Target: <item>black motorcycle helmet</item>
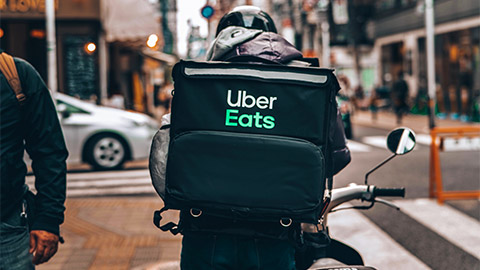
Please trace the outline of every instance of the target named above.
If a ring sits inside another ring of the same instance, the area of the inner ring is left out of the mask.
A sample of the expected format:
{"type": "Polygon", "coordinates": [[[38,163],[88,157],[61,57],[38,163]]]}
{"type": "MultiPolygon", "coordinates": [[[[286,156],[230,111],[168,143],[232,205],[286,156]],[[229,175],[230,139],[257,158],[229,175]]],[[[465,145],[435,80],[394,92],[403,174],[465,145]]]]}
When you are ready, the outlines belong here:
{"type": "Polygon", "coordinates": [[[254,6],[240,6],[233,9],[233,10],[222,17],[217,27],[216,36],[224,29],[230,26],[239,26],[252,29],[257,29],[262,30],[268,32],[272,32],[277,33],[277,30],[273,21],[271,17],[267,13],[263,11],[259,8],[254,6]]]}

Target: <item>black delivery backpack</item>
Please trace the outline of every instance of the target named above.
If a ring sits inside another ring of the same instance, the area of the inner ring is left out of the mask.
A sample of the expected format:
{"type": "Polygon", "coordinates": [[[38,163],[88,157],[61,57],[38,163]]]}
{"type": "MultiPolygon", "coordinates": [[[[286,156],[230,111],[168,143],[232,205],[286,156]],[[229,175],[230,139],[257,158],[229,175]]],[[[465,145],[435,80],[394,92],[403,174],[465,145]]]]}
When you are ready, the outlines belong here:
{"type": "Polygon", "coordinates": [[[165,207],[156,214],[159,223],[160,213],[168,209],[184,210],[196,217],[203,214],[240,220],[279,222],[286,227],[293,223],[317,223],[322,209],[326,182],[326,167],[329,163],[327,154],[329,118],[335,111],[335,95],[339,85],[332,70],[318,68],[231,62],[198,62],[182,60],[173,67],[174,86],[171,115],[170,138],[166,174],[165,207]]]}

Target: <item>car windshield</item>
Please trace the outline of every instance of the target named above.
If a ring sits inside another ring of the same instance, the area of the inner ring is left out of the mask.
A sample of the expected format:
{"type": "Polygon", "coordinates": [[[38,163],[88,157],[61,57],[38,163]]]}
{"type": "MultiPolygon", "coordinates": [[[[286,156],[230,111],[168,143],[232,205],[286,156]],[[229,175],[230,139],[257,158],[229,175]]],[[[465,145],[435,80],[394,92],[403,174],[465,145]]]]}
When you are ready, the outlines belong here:
{"type": "Polygon", "coordinates": [[[63,101],[59,100],[57,100],[57,105],[62,104],[64,104],[66,107],[66,111],[69,113],[76,113],[89,114],[88,112],[72,105],[63,101]]]}

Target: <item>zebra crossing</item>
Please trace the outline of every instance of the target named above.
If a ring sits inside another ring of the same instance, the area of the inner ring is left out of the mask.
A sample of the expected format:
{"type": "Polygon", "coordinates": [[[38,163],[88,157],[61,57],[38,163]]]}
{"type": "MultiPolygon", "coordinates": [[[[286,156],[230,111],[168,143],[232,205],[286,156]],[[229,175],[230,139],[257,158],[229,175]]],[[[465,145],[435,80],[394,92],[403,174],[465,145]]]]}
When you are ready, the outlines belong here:
{"type": "MultiPolygon", "coordinates": [[[[431,242],[426,233],[407,233],[409,229],[405,230],[405,238],[411,238],[416,244],[432,250],[461,250],[469,254],[471,258],[463,265],[448,265],[448,258],[435,258],[440,262],[435,266],[430,266],[422,260],[429,261],[429,259],[422,258],[422,254],[415,254],[408,250],[415,249],[408,246],[403,246],[399,243],[367,217],[362,215],[360,211],[350,210],[331,213],[328,218],[329,231],[332,237],[345,243],[356,249],[362,256],[366,265],[374,266],[378,269],[395,269],[399,270],[416,269],[480,269],[480,222],[446,204],[440,205],[434,200],[421,198],[395,201],[393,202],[401,208],[401,213],[422,226],[424,232],[434,233],[446,240],[445,246],[436,246],[431,242]]],[[[397,226],[408,226],[412,224],[404,224],[399,220],[397,226]]],[[[444,256],[455,256],[451,253],[444,256]]]]}
{"type": "MultiPolygon", "coordinates": [[[[348,140],[348,146],[352,152],[371,152],[375,148],[379,148],[386,149],[386,136],[364,136],[357,141],[355,140],[348,140]]],[[[474,137],[472,138],[446,138],[443,142],[443,151],[480,151],[480,137],[474,137]]],[[[417,145],[427,146],[431,146],[431,136],[427,134],[416,134],[416,139],[417,145]]]]}
{"type": "Polygon", "coordinates": [[[348,210],[329,214],[328,219],[328,224],[331,237],[340,241],[354,248],[362,255],[365,265],[376,267],[378,269],[387,269],[408,270],[412,269],[421,270],[432,269],[412,254],[393,239],[385,232],[361,213],[360,211],[348,210]]]}
{"type": "MultiPolygon", "coordinates": [[[[347,144],[351,152],[357,152],[364,153],[373,151],[375,149],[387,149],[386,136],[365,136],[355,140],[348,140],[347,144]]],[[[427,146],[429,146],[431,142],[430,136],[426,134],[420,134],[416,136],[417,140],[417,144],[427,146]]]]}
{"type": "MultiPolygon", "coordinates": [[[[139,170],[126,170],[122,171],[100,172],[70,173],[67,174],[67,197],[109,196],[142,195],[156,194],[151,182],[149,172],[146,168],[139,170]]],[[[35,190],[34,183],[34,176],[27,176],[27,183],[32,190],[35,190]]]]}
{"type": "Polygon", "coordinates": [[[473,218],[462,213],[447,205],[440,205],[433,200],[422,198],[423,199],[407,200],[402,200],[394,201],[394,203],[400,207],[404,213],[406,213],[415,220],[429,229],[434,231],[438,234],[452,243],[478,259],[480,259],[480,221],[473,218]]]}
{"type": "MultiPolygon", "coordinates": [[[[152,186],[150,176],[147,169],[131,170],[101,172],[69,173],[67,176],[67,197],[103,196],[126,195],[144,195],[155,194],[155,190],[152,186]]],[[[355,140],[348,140],[348,146],[351,152],[356,153],[366,153],[381,149],[386,149],[386,136],[366,136],[355,140]]],[[[470,140],[469,142],[463,141],[451,142],[447,141],[443,144],[450,149],[456,149],[460,151],[471,150],[480,150],[480,140],[470,140]]],[[[429,146],[431,142],[430,136],[426,134],[419,134],[416,136],[418,145],[429,146]]],[[[27,183],[34,191],[34,176],[27,176],[27,183]]]]}

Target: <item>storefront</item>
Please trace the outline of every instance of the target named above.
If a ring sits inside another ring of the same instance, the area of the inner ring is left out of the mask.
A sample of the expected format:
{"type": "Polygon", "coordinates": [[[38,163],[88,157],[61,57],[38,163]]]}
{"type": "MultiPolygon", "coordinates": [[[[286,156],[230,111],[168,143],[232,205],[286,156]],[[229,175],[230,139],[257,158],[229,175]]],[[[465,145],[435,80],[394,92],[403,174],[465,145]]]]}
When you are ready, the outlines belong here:
{"type": "Polygon", "coordinates": [[[108,72],[108,93],[102,97],[108,102],[115,98],[122,98],[124,102],[124,108],[147,113],[155,116],[154,89],[165,82],[163,74],[166,66],[172,66],[178,59],[164,54],[159,51],[164,44],[160,26],[159,7],[151,4],[146,0],[103,0],[101,8],[102,27],[104,31],[105,40],[108,45],[108,59],[104,59],[110,68],[108,72]]]}
{"type": "MultiPolygon", "coordinates": [[[[448,117],[465,121],[479,121],[478,110],[479,103],[478,98],[480,90],[480,57],[479,53],[480,35],[480,2],[471,0],[467,0],[460,6],[453,0],[435,2],[435,73],[437,89],[436,99],[437,103],[437,112],[439,117],[448,117]]],[[[420,2],[413,2],[397,10],[390,10],[375,20],[375,33],[376,37],[374,49],[377,56],[377,84],[388,87],[397,79],[399,72],[403,73],[410,89],[412,113],[427,113],[427,86],[426,55],[424,16],[423,11],[415,6],[420,2]]]]}
{"type": "MultiPolygon", "coordinates": [[[[480,93],[480,26],[437,35],[435,40],[437,88],[437,104],[440,117],[449,116],[453,119],[468,120],[474,119],[478,121],[478,111],[474,111],[475,101],[479,97],[480,93]]],[[[426,72],[425,43],[425,38],[418,39],[420,58],[419,65],[420,77],[424,79],[426,72]]]]}
{"type": "MultiPolygon", "coordinates": [[[[58,85],[59,91],[85,99],[93,98],[99,95],[99,84],[98,53],[97,46],[101,30],[99,1],[89,0],[63,1],[56,0],[55,4],[58,71],[58,85]]],[[[1,22],[1,32],[0,46],[9,53],[27,60],[36,68],[44,80],[47,81],[46,39],[45,20],[45,0],[18,1],[12,0],[0,0],[1,22]]]]}
{"type": "MultiPolygon", "coordinates": [[[[160,23],[157,13],[159,9],[146,0],[55,0],[55,6],[58,91],[73,96],[100,104],[109,105],[113,95],[122,100],[118,107],[151,113],[152,102],[148,92],[158,81],[150,79],[159,67],[163,68],[164,63],[171,65],[177,61],[166,57],[148,58],[159,63],[152,65],[142,52],[145,48],[152,54],[160,48],[158,44],[162,43],[160,23]],[[147,41],[152,34],[157,39],[147,47],[147,41]]],[[[26,59],[38,70],[43,79],[47,82],[47,57],[45,21],[45,0],[0,0],[1,23],[0,28],[0,46],[8,53],[26,59]]]]}

